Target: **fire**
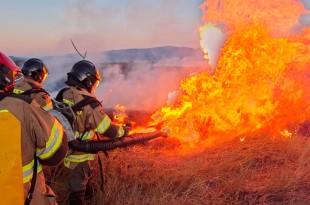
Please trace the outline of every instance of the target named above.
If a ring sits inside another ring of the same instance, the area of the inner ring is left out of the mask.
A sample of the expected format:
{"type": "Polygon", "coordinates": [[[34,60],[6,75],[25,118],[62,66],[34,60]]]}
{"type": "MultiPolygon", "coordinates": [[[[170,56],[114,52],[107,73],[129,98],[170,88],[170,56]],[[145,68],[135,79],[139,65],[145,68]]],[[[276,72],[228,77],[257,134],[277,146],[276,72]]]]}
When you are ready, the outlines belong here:
{"type": "Polygon", "coordinates": [[[151,125],[146,126],[145,123],[140,124],[135,121],[138,120],[133,118],[135,118],[134,116],[130,116],[127,114],[126,107],[122,105],[117,104],[116,106],[115,104],[113,111],[113,115],[112,120],[114,124],[121,126],[130,126],[130,129],[129,134],[143,132],[141,133],[147,132],[151,132],[157,130],[157,125],[151,125]]]}
{"type": "Polygon", "coordinates": [[[259,0],[261,1],[253,0],[232,0],[228,1],[218,0],[207,0],[200,6],[203,11],[203,22],[211,22],[215,24],[221,23],[225,25],[228,29],[233,31],[236,27],[236,26],[245,27],[249,25],[258,23],[262,25],[269,30],[274,34],[290,34],[292,28],[298,25],[298,20],[301,13],[307,13],[300,1],[292,0],[259,0]]]}
{"type": "Polygon", "coordinates": [[[289,138],[291,138],[293,134],[287,130],[284,130],[280,132],[282,136],[289,138]]]}
{"type": "Polygon", "coordinates": [[[118,125],[123,125],[121,126],[125,125],[125,118],[127,118],[126,110],[125,106],[122,106],[118,104],[116,106],[115,104],[113,115],[113,122],[118,125]]]}
{"type": "MultiPolygon", "coordinates": [[[[301,5],[294,0],[262,1],[250,1],[234,0],[230,1],[208,0],[201,6],[208,9],[203,18],[206,23],[211,22],[216,23],[223,22],[229,31],[227,39],[220,52],[214,76],[207,72],[186,78],[181,82],[180,87],[182,94],[178,97],[177,102],[161,109],[154,113],[152,117],[155,122],[171,130],[170,136],[178,139],[192,146],[200,145],[209,146],[215,143],[237,137],[241,139],[259,134],[277,135],[290,124],[303,121],[310,118],[310,84],[309,73],[310,57],[309,48],[310,32],[306,29],[301,33],[293,35],[288,35],[289,27],[296,25],[298,15],[304,11],[301,5]],[[280,31],[274,36],[274,29],[280,31]]],[[[281,132],[286,135],[290,132],[281,132]]]]}

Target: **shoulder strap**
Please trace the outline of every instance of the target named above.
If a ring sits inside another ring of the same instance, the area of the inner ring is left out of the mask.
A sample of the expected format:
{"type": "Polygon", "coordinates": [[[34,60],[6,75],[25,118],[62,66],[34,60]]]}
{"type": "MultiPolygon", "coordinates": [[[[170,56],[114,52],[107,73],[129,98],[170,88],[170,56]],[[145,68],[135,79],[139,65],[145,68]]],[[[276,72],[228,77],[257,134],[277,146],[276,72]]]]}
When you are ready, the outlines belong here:
{"type": "MultiPolygon", "coordinates": [[[[71,107],[74,112],[81,111],[82,108],[87,105],[91,105],[93,109],[99,106],[101,106],[101,102],[96,99],[95,97],[91,97],[86,95],[83,95],[84,99],[77,103],[71,107]]],[[[63,101],[63,95],[65,91],[69,89],[68,87],[66,88],[64,88],[60,91],[59,92],[55,98],[56,101],[61,102],[63,101]]]]}
{"type": "Polygon", "coordinates": [[[39,88],[34,88],[27,90],[20,94],[30,96],[30,94],[34,93],[38,93],[43,92],[50,96],[48,92],[42,88],[41,88],[37,87],[39,88]]]}
{"type": "Polygon", "coordinates": [[[66,90],[70,89],[68,87],[67,88],[63,88],[57,95],[55,99],[56,100],[59,102],[62,102],[63,98],[63,94],[66,90]]]}
{"type": "Polygon", "coordinates": [[[36,93],[43,92],[49,95],[49,94],[46,90],[31,82],[27,82],[29,86],[30,85],[31,87],[32,88],[25,91],[22,93],[20,94],[25,95],[29,95],[33,93],[36,93]]]}
{"type": "Polygon", "coordinates": [[[0,93],[0,101],[4,99],[6,97],[12,97],[20,99],[28,103],[28,104],[32,104],[30,103],[34,100],[33,99],[28,97],[28,96],[21,95],[8,92],[2,92],[4,93],[0,93]]]}
{"type": "Polygon", "coordinates": [[[14,93],[4,92],[0,92],[0,101],[1,101],[5,98],[11,95],[12,94],[14,93]]]}
{"type": "Polygon", "coordinates": [[[72,110],[76,112],[81,110],[84,106],[89,105],[94,109],[99,106],[101,106],[101,102],[99,102],[95,97],[85,96],[84,94],[84,99],[72,106],[72,110]]]}
{"type": "Polygon", "coordinates": [[[37,162],[36,151],[34,154],[34,160],[33,171],[33,175],[31,181],[31,185],[29,190],[25,201],[25,205],[30,205],[30,203],[33,197],[33,194],[36,182],[37,174],[37,162]]]}

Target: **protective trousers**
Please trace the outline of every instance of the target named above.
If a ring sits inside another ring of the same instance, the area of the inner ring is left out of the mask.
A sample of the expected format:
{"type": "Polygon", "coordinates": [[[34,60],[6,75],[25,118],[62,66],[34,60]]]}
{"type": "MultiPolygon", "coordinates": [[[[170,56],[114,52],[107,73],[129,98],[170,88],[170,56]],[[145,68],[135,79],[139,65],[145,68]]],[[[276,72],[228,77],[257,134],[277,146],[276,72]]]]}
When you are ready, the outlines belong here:
{"type": "Polygon", "coordinates": [[[78,165],[72,170],[71,170],[68,181],[68,188],[70,193],[69,196],[69,205],[84,205],[85,200],[85,196],[86,186],[89,180],[91,172],[90,171],[89,161],[85,161],[85,162],[78,163],[78,165]]]}
{"type": "MultiPolygon", "coordinates": [[[[51,188],[45,184],[45,180],[43,172],[41,170],[41,172],[37,174],[36,184],[35,187],[32,200],[31,199],[30,205],[57,205],[56,199],[56,195],[55,194],[51,188]]],[[[27,191],[30,187],[30,183],[26,183],[28,184],[24,184],[24,185],[27,191]]],[[[25,192],[25,196],[27,193],[28,192],[25,192]]]]}

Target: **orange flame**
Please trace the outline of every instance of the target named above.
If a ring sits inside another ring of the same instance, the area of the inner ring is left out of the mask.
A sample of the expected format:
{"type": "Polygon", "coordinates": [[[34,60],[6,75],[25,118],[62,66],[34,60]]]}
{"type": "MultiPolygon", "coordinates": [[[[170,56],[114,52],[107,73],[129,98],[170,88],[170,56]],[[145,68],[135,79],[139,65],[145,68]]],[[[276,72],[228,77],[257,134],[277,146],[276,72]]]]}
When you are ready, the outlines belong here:
{"type": "Polygon", "coordinates": [[[222,23],[226,25],[230,29],[234,30],[238,26],[244,27],[253,24],[261,24],[270,31],[274,31],[278,34],[290,34],[292,28],[298,25],[298,21],[300,14],[307,12],[300,1],[292,0],[259,0],[261,1],[253,0],[232,0],[228,1],[218,0],[207,0],[200,6],[204,13],[203,18],[203,22],[210,22],[215,24],[222,23]]]}
{"type": "Polygon", "coordinates": [[[116,106],[115,104],[113,115],[113,122],[118,125],[123,125],[121,126],[125,125],[125,118],[127,117],[126,110],[125,106],[122,106],[118,104],[116,106]]]}
{"type": "Polygon", "coordinates": [[[203,4],[202,8],[208,7],[208,12],[204,16],[204,21],[211,20],[217,22],[222,21],[234,30],[229,36],[224,46],[221,50],[214,76],[207,73],[201,73],[183,80],[179,88],[185,93],[180,95],[176,103],[155,112],[152,117],[154,121],[171,130],[171,136],[187,143],[192,146],[201,145],[209,146],[215,143],[237,137],[241,139],[245,137],[260,134],[274,135],[279,133],[292,123],[304,121],[310,117],[310,83],[309,74],[310,57],[309,53],[310,31],[306,29],[298,35],[286,37],[272,34],[271,28],[279,29],[287,25],[291,26],[295,24],[297,17],[303,10],[300,4],[293,0],[277,1],[243,1],[239,0],[225,1],[225,4],[218,0],[209,0],[203,4]],[[247,11],[247,15],[236,9],[237,7],[243,11],[247,11]],[[269,22],[262,20],[270,18],[269,22]]]}

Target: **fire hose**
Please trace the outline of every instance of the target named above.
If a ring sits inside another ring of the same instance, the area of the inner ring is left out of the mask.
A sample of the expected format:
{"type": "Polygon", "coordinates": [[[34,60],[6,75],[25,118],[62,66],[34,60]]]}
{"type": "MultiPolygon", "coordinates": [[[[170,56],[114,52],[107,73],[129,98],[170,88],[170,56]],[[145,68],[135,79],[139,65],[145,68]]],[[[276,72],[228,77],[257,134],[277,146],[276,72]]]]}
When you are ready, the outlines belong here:
{"type": "Polygon", "coordinates": [[[71,124],[65,115],[56,110],[50,110],[49,113],[55,117],[62,125],[66,134],[68,141],[69,148],[76,151],[80,151],[88,153],[96,153],[102,151],[104,152],[118,148],[123,147],[139,144],[149,141],[156,138],[162,137],[166,138],[168,136],[169,130],[159,131],[155,131],[147,133],[135,133],[119,139],[102,140],[94,141],[82,141],[82,142],[77,140],[72,128],[71,124]]]}
{"type": "Polygon", "coordinates": [[[80,142],[76,140],[73,140],[69,142],[69,147],[74,150],[76,151],[80,151],[90,153],[96,153],[100,151],[107,151],[112,150],[118,148],[139,144],[149,141],[156,138],[162,137],[166,138],[168,136],[169,130],[166,130],[162,131],[155,131],[147,133],[135,133],[127,136],[120,139],[100,140],[96,141],[90,141],[80,142]]]}

